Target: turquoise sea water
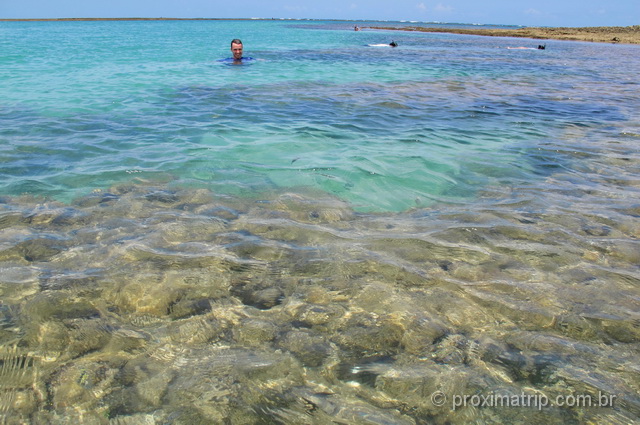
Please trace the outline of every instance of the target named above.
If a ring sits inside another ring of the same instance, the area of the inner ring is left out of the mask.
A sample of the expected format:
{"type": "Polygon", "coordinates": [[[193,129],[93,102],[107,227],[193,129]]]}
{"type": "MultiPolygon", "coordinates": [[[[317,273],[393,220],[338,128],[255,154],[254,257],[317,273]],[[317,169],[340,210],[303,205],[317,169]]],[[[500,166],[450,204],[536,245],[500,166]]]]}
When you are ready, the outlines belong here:
{"type": "Polygon", "coordinates": [[[640,418],[638,345],[640,341],[640,179],[640,46],[351,29],[355,22],[279,21],[0,22],[0,417],[4,423],[333,423],[367,424],[486,423],[632,423],[640,418]],[[463,397],[526,394],[548,397],[613,395],[618,402],[612,406],[482,407],[463,397]],[[252,61],[239,66],[226,63],[231,38],[241,38],[252,61]],[[373,46],[395,40],[400,47],[373,46]]]}
{"type": "Polygon", "coordinates": [[[543,178],[551,164],[564,161],[560,154],[548,158],[533,154],[539,147],[563,137],[567,130],[575,127],[621,125],[633,110],[637,79],[624,62],[621,70],[609,69],[609,58],[632,60],[636,47],[556,43],[546,52],[502,50],[512,44],[536,46],[536,42],[373,31],[354,32],[348,23],[182,21],[148,22],[6,23],[2,28],[3,52],[1,78],[3,138],[9,138],[2,148],[2,193],[43,195],[66,201],[117,182],[129,181],[133,172],[139,179],[172,179],[176,184],[195,185],[226,193],[251,192],[302,185],[319,188],[352,203],[355,209],[370,211],[400,211],[438,201],[464,202],[488,185],[510,185],[543,178]],[[245,39],[246,53],[258,59],[248,66],[231,67],[217,61],[229,56],[228,39],[235,35],[245,39]],[[367,46],[399,39],[400,49],[367,46]],[[608,93],[612,83],[620,90],[608,93]]]}

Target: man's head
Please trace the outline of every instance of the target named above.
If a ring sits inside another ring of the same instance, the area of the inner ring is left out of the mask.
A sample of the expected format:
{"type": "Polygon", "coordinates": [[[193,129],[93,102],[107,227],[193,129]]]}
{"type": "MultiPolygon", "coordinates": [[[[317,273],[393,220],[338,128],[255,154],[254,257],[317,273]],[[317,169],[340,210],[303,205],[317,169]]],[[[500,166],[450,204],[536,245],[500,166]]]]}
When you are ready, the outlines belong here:
{"type": "Polygon", "coordinates": [[[242,41],[238,39],[235,39],[231,41],[231,50],[233,54],[234,60],[238,60],[242,59],[243,53],[243,46],[242,41]]]}

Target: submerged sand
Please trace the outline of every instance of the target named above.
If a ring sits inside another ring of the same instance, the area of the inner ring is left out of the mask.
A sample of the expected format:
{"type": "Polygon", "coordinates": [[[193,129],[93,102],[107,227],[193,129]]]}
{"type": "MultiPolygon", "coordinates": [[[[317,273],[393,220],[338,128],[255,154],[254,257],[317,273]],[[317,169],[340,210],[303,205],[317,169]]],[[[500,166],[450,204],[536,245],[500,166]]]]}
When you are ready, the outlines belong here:
{"type": "Polygon", "coordinates": [[[539,39],[546,39],[580,41],[595,42],[623,43],[626,44],[640,44],[640,25],[624,27],[583,27],[579,28],[567,27],[528,27],[515,29],[457,28],[406,27],[370,27],[376,29],[447,33],[489,36],[516,37],[539,39]]]}

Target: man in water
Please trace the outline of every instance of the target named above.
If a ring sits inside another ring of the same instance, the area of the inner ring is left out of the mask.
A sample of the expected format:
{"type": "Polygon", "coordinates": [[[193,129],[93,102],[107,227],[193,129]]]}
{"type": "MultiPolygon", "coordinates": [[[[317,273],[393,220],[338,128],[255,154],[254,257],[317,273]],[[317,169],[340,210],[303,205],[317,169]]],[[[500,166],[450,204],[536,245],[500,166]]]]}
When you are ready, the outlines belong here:
{"type": "Polygon", "coordinates": [[[231,51],[233,55],[234,62],[241,62],[243,58],[243,45],[241,40],[237,39],[233,39],[231,42],[231,51]]]}

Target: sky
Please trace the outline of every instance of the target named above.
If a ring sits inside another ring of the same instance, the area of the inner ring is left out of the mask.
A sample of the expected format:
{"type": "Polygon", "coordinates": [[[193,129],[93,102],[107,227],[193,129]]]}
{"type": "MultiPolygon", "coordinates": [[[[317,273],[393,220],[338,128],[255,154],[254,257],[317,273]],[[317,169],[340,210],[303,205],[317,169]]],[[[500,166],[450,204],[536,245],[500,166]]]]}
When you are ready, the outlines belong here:
{"type": "Polygon", "coordinates": [[[640,25],[640,0],[325,0],[13,0],[0,0],[0,18],[17,19],[40,18],[70,18],[87,17],[110,18],[135,17],[210,18],[267,18],[377,20],[397,20],[481,24],[540,26],[619,26],[640,25]]]}

